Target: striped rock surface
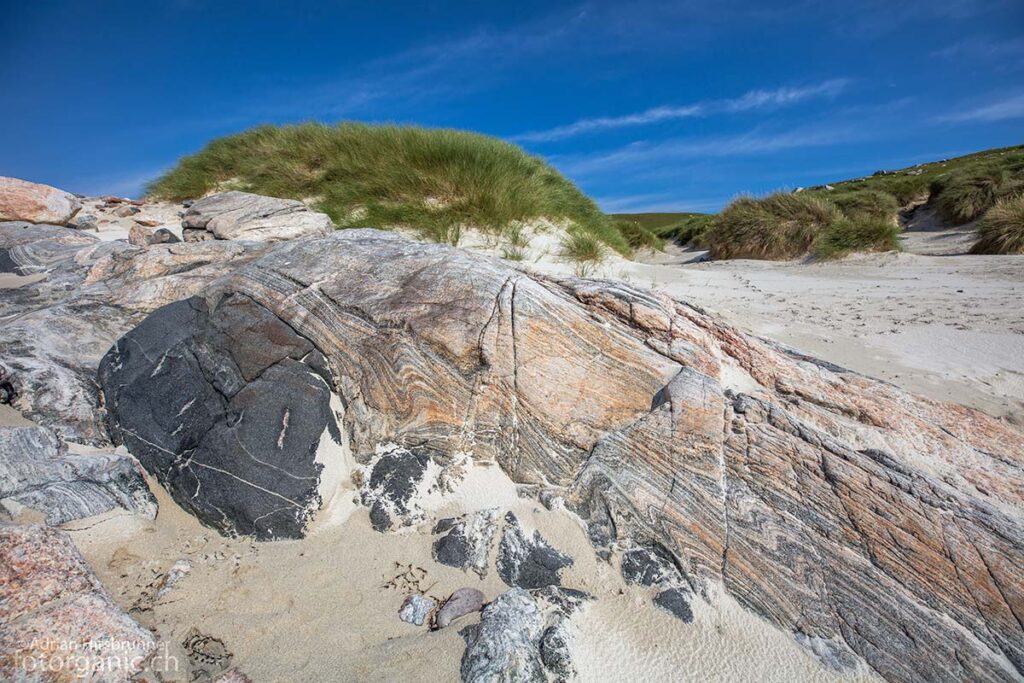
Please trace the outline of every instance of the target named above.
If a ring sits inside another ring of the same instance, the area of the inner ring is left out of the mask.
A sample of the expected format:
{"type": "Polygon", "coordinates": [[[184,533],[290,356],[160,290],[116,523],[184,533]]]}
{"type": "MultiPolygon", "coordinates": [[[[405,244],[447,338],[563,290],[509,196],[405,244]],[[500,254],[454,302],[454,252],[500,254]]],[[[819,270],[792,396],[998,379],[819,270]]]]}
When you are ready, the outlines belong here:
{"type": "Polygon", "coordinates": [[[693,582],[720,581],[740,601],[835,662],[848,661],[852,651],[889,680],[1014,681],[1024,670],[1024,476],[1024,439],[1019,432],[974,410],[925,399],[740,333],[694,306],[620,283],[580,280],[557,281],[527,274],[498,261],[443,246],[419,244],[384,232],[360,230],[282,245],[215,282],[202,293],[208,307],[242,295],[284,321],[328,358],[353,450],[364,461],[383,440],[445,456],[460,448],[497,461],[516,481],[563,488],[568,502],[590,523],[594,544],[604,547],[626,537],[667,547],[693,582]]]}
{"type": "MultiPolygon", "coordinates": [[[[61,429],[104,437],[96,399],[85,388],[63,407],[42,399],[61,378],[43,370],[68,364],[95,372],[98,356],[79,361],[71,340],[97,327],[110,344],[162,305],[191,297],[200,319],[216,321],[218,308],[228,301],[261,308],[260,326],[223,325],[214,350],[264,348],[284,322],[290,349],[308,346],[324,357],[324,371],[312,350],[273,361],[293,369],[293,382],[325,371],[345,407],[343,425],[356,456],[366,462],[380,442],[391,441],[442,458],[465,448],[498,462],[517,481],[555,488],[586,521],[599,551],[625,540],[666,547],[698,591],[703,582],[720,582],[744,604],[839,664],[855,653],[889,680],[1017,680],[1024,669],[1024,475],[1024,439],[1019,432],[976,411],[925,399],[740,333],[693,306],[618,282],[542,279],[492,259],[375,231],[347,231],[320,238],[260,246],[223,242],[112,248],[86,245],[47,267],[47,278],[16,297],[1,332],[0,380],[15,382],[17,404],[61,429]],[[66,331],[57,339],[39,333],[60,321],[66,331]]],[[[139,378],[156,371],[163,355],[156,339],[134,370],[139,378]]],[[[213,409],[206,424],[232,429],[238,415],[213,409]]],[[[170,433],[189,418],[166,410],[158,414],[170,433]]],[[[312,428],[287,455],[308,458],[312,428]]],[[[115,429],[132,431],[131,414],[110,414],[115,429]]],[[[230,462],[224,471],[252,469],[254,460],[230,462]]],[[[250,495],[234,515],[260,509],[250,495]]],[[[275,493],[271,472],[260,472],[266,490],[275,493]]],[[[190,335],[188,328],[166,340],[177,345],[190,335]]],[[[273,431],[271,443],[293,432],[273,431]]]]}

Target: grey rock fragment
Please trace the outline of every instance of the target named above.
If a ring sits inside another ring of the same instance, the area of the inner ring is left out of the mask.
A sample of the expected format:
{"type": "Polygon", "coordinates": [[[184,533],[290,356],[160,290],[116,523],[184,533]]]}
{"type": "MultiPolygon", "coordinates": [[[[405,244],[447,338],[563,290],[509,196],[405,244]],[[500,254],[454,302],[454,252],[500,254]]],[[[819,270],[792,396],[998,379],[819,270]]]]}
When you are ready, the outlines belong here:
{"type": "Polygon", "coordinates": [[[654,603],[674,616],[686,623],[692,623],[693,619],[693,614],[690,605],[690,595],[688,591],[680,588],[669,588],[657,594],[654,599],[654,603]]]}
{"type": "Polygon", "coordinates": [[[432,532],[445,534],[433,543],[432,552],[434,559],[442,564],[467,570],[471,569],[483,579],[487,573],[489,556],[497,528],[498,509],[486,509],[457,518],[448,518],[439,520],[432,532]]]}
{"type": "Polygon", "coordinates": [[[556,550],[535,530],[532,536],[527,535],[518,519],[512,512],[505,515],[505,526],[499,548],[497,567],[499,575],[506,584],[526,588],[539,588],[552,585],[559,585],[561,581],[559,571],[573,564],[572,558],[556,550]]]}
{"type": "Polygon", "coordinates": [[[184,242],[196,242],[216,239],[212,233],[202,229],[194,229],[184,228],[182,232],[184,242]]]}
{"type": "Polygon", "coordinates": [[[404,448],[394,447],[381,454],[372,464],[369,478],[360,491],[362,503],[370,508],[370,518],[374,529],[383,532],[395,525],[408,526],[420,520],[422,516],[413,499],[426,473],[429,457],[423,453],[410,451],[404,448]]]}
{"type": "Polygon", "coordinates": [[[269,197],[236,191],[215,194],[196,201],[185,212],[182,223],[183,229],[202,229],[217,239],[239,239],[259,241],[279,241],[303,237],[328,235],[334,228],[333,222],[326,214],[310,211],[301,201],[269,197]]]}
{"type": "Polygon", "coordinates": [[[480,624],[468,631],[467,648],[463,655],[460,670],[462,681],[466,683],[491,683],[495,681],[542,683],[547,681],[540,653],[539,643],[545,627],[544,617],[530,593],[520,588],[513,588],[497,598],[483,610],[480,624]]]}
{"type": "Polygon", "coordinates": [[[435,628],[445,628],[461,616],[482,610],[485,600],[485,596],[480,590],[470,587],[465,587],[457,590],[447,599],[438,611],[435,617],[435,628]]]}
{"type": "Polygon", "coordinates": [[[569,648],[569,638],[567,626],[567,622],[564,618],[556,619],[556,623],[545,630],[540,642],[540,652],[543,664],[552,673],[562,678],[567,679],[573,676],[575,672],[569,648]]]}
{"type": "Polygon", "coordinates": [[[136,464],[129,456],[113,453],[70,454],[65,443],[58,438],[53,431],[43,427],[0,427],[0,508],[12,514],[12,502],[45,513],[47,524],[54,525],[99,514],[119,507],[152,519],[157,514],[157,505],[136,464]]]}
{"type": "Polygon", "coordinates": [[[682,574],[671,554],[660,543],[629,549],[622,556],[621,570],[623,577],[628,584],[647,586],[653,586],[665,584],[678,585],[684,581],[682,574]]]}
{"type": "Polygon", "coordinates": [[[429,618],[431,614],[437,606],[436,601],[428,596],[414,594],[406,598],[401,607],[399,612],[399,616],[402,621],[419,626],[423,625],[429,618]]]}

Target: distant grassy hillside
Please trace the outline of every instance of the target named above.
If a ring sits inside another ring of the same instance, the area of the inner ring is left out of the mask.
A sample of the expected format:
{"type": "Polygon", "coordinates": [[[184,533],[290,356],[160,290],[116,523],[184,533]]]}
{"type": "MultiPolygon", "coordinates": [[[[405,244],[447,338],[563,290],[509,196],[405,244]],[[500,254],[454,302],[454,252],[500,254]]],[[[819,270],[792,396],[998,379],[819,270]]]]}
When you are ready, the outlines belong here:
{"type": "Polygon", "coordinates": [[[171,199],[195,198],[217,189],[239,189],[272,196],[301,199],[329,215],[339,227],[407,227],[429,239],[457,244],[462,230],[473,227],[503,239],[525,221],[541,218],[567,222],[569,233],[595,240],[625,255],[631,251],[628,241],[587,196],[543,160],[525,153],[521,148],[487,136],[460,131],[387,125],[309,123],[289,126],[264,126],[213,141],[196,154],[181,159],[176,167],[147,187],[149,196],[171,199]]]}
{"type": "Polygon", "coordinates": [[[776,193],[762,198],[740,197],[711,219],[702,237],[713,258],[788,259],[810,254],[823,258],[839,257],[852,252],[893,250],[899,247],[899,210],[909,204],[927,201],[950,226],[966,224],[996,212],[989,220],[978,223],[988,237],[980,240],[974,251],[990,253],[1019,253],[1021,239],[1013,234],[1014,216],[1020,216],[1019,198],[1024,196],[1024,146],[982,151],[966,156],[889,171],[881,171],[867,177],[821,185],[791,193],[776,193]]]}
{"type": "Polygon", "coordinates": [[[690,244],[700,246],[703,233],[714,214],[679,212],[681,213],[659,213],[609,214],[621,231],[627,238],[635,249],[641,246],[654,246],[653,242],[673,241],[682,245],[690,244]]]}

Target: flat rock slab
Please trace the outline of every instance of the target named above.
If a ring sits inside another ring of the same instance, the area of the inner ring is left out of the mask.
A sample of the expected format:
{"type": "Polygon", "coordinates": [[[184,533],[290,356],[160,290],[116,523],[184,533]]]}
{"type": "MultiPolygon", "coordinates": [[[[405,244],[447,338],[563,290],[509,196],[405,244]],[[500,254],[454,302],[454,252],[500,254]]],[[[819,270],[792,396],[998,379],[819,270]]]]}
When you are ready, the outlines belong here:
{"type": "MultiPolygon", "coordinates": [[[[229,239],[273,242],[313,236],[323,236],[334,230],[333,222],[327,214],[311,211],[300,201],[270,197],[238,191],[230,191],[212,195],[196,201],[186,212],[183,218],[182,225],[185,230],[203,229],[217,239],[229,239]]],[[[187,235],[186,240],[198,240],[197,236],[187,235]]]]}
{"type": "Polygon", "coordinates": [[[81,203],[71,194],[50,186],[8,177],[0,177],[0,221],[24,221],[35,223],[65,224],[81,209],[81,203]]]}
{"type": "Polygon", "coordinates": [[[43,681],[86,680],[100,682],[127,681],[142,668],[142,664],[155,648],[153,634],[140,626],[113,603],[66,533],[49,527],[0,525],[0,679],[10,681],[43,681]]]}
{"type": "Polygon", "coordinates": [[[41,427],[0,427],[0,507],[13,516],[15,510],[12,505],[28,507],[45,514],[47,524],[54,525],[99,514],[115,508],[121,508],[153,519],[157,512],[157,504],[149,490],[134,460],[130,456],[114,453],[69,454],[66,444],[51,430],[41,427]]]}

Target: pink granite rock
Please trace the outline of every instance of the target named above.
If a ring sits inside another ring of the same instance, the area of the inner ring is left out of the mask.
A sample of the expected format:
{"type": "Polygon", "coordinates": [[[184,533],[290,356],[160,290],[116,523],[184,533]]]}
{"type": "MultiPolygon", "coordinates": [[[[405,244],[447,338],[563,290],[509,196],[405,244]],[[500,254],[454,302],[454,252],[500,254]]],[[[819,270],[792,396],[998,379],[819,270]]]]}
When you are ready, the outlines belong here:
{"type": "Polygon", "coordinates": [[[56,681],[87,680],[97,682],[126,681],[139,672],[156,645],[152,634],[140,626],[112,601],[67,534],[49,526],[0,526],[0,681],[56,681]]]}
{"type": "Polygon", "coordinates": [[[61,225],[66,224],[81,208],[80,202],[71,194],[50,186],[7,177],[0,177],[0,221],[25,221],[33,223],[43,223],[61,225]]]}

